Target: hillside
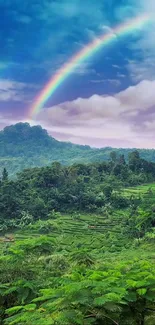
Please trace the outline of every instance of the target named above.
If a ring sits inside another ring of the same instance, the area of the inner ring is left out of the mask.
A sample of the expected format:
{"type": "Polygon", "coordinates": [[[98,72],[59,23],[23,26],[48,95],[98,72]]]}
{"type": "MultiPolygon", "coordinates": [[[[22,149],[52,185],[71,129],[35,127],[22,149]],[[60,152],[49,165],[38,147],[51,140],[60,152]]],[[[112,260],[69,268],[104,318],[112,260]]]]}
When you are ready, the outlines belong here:
{"type": "Polygon", "coordinates": [[[155,270],[154,266],[155,256],[154,248],[155,236],[155,163],[148,162],[141,158],[135,150],[129,156],[127,164],[122,156],[114,157],[108,162],[64,166],[58,163],[53,163],[50,167],[34,168],[28,169],[19,174],[14,180],[10,179],[4,170],[0,184],[0,275],[1,279],[0,292],[0,325],[7,325],[56,325],[150,325],[155,325],[155,270]]]}
{"type": "MultiPolygon", "coordinates": [[[[76,145],[71,143],[61,142],[48,135],[47,131],[40,126],[35,126],[31,127],[28,123],[19,123],[14,125],[6,127],[0,133],[0,173],[5,166],[11,176],[24,169],[30,167],[38,167],[50,165],[53,161],[57,161],[65,165],[69,165],[80,162],[85,163],[97,161],[108,161],[110,152],[114,150],[120,154],[124,154],[125,158],[127,158],[129,152],[134,151],[131,149],[113,149],[109,147],[98,149],[87,146],[76,145]]],[[[155,150],[150,150],[144,149],[139,151],[141,157],[149,161],[155,161],[155,150]]]]}

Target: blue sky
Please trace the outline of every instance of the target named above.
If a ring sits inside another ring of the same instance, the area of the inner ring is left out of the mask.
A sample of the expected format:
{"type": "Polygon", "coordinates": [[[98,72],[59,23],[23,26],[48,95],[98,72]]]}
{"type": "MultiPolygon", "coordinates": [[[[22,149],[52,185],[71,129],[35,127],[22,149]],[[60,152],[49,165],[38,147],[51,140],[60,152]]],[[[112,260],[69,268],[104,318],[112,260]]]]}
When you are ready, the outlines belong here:
{"type": "Polygon", "coordinates": [[[36,96],[56,71],[74,54],[94,39],[123,22],[144,13],[151,14],[152,22],[141,30],[135,31],[123,38],[117,38],[116,42],[102,49],[88,60],[77,67],[76,71],[61,85],[47,103],[41,112],[31,124],[39,123],[48,129],[49,133],[58,139],[68,141],[100,147],[105,145],[132,147],[154,147],[154,139],[153,130],[155,123],[154,105],[155,101],[155,71],[154,20],[155,4],[153,0],[146,1],[142,0],[40,0],[4,0],[0,0],[0,27],[1,31],[0,38],[1,47],[0,60],[0,128],[16,122],[28,120],[28,111],[36,96]]]}

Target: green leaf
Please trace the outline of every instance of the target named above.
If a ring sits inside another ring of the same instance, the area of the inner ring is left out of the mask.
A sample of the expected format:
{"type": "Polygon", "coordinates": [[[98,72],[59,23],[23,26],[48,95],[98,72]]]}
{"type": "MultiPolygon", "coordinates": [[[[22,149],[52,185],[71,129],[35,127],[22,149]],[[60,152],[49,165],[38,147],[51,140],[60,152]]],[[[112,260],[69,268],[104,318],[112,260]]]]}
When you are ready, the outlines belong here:
{"type": "Polygon", "coordinates": [[[100,296],[102,297],[98,297],[94,299],[94,305],[98,306],[102,306],[103,305],[107,302],[104,296],[100,296]]]}
{"type": "Polygon", "coordinates": [[[137,281],[132,280],[128,279],[130,280],[127,280],[127,283],[128,287],[132,288],[136,288],[137,286],[137,281]]]}
{"type": "Polygon", "coordinates": [[[135,292],[128,292],[126,296],[125,295],[125,300],[129,302],[136,302],[137,300],[137,296],[135,292]]]}
{"type": "Polygon", "coordinates": [[[23,309],[23,306],[16,306],[11,308],[10,308],[6,310],[6,314],[11,315],[15,314],[19,311],[23,309]]]}
{"type": "Polygon", "coordinates": [[[147,292],[145,296],[146,299],[152,302],[155,302],[155,292],[150,290],[150,291],[147,292]]]}
{"type": "Polygon", "coordinates": [[[36,308],[36,304],[27,304],[29,305],[25,305],[24,308],[26,311],[34,311],[36,308]]]}
{"type": "Polygon", "coordinates": [[[141,289],[137,289],[137,293],[140,295],[145,295],[147,291],[147,289],[145,288],[139,288],[141,289]]]}

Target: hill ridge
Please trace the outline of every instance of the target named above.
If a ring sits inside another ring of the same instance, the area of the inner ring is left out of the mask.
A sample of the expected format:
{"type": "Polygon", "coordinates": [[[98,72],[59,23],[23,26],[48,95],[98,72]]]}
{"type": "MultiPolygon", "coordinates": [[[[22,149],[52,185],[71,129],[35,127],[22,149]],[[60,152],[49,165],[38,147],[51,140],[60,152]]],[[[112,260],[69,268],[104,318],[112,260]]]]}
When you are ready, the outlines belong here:
{"type": "MultiPolygon", "coordinates": [[[[105,161],[109,160],[110,152],[115,151],[119,154],[123,154],[127,160],[128,153],[136,149],[106,147],[102,148],[93,148],[87,145],[80,145],[69,142],[63,142],[57,140],[48,134],[47,130],[43,129],[40,125],[34,126],[30,126],[28,122],[23,123],[21,122],[10,126],[6,126],[0,133],[0,173],[5,166],[11,176],[12,176],[25,168],[34,167],[38,167],[50,165],[53,161],[57,161],[65,165],[68,165],[76,163],[84,163],[105,161]]],[[[139,152],[141,157],[149,161],[155,161],[155,149],[137,149],[139,152]]]]}

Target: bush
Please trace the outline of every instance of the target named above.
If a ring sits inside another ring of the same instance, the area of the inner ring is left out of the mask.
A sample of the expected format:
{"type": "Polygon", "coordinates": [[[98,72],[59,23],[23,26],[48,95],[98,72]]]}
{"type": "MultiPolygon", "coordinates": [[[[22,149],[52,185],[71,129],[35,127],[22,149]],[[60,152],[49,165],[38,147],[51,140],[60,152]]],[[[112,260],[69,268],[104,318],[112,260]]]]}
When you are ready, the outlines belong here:
{"type": "Polygon", "coordinates": [[[129,199],[122,196],[113,196],[112,199],[112,203],[114,207],[114,208],[121,209],[121,208],[125,208],[129,207],[130,203],[129,199]]]}

